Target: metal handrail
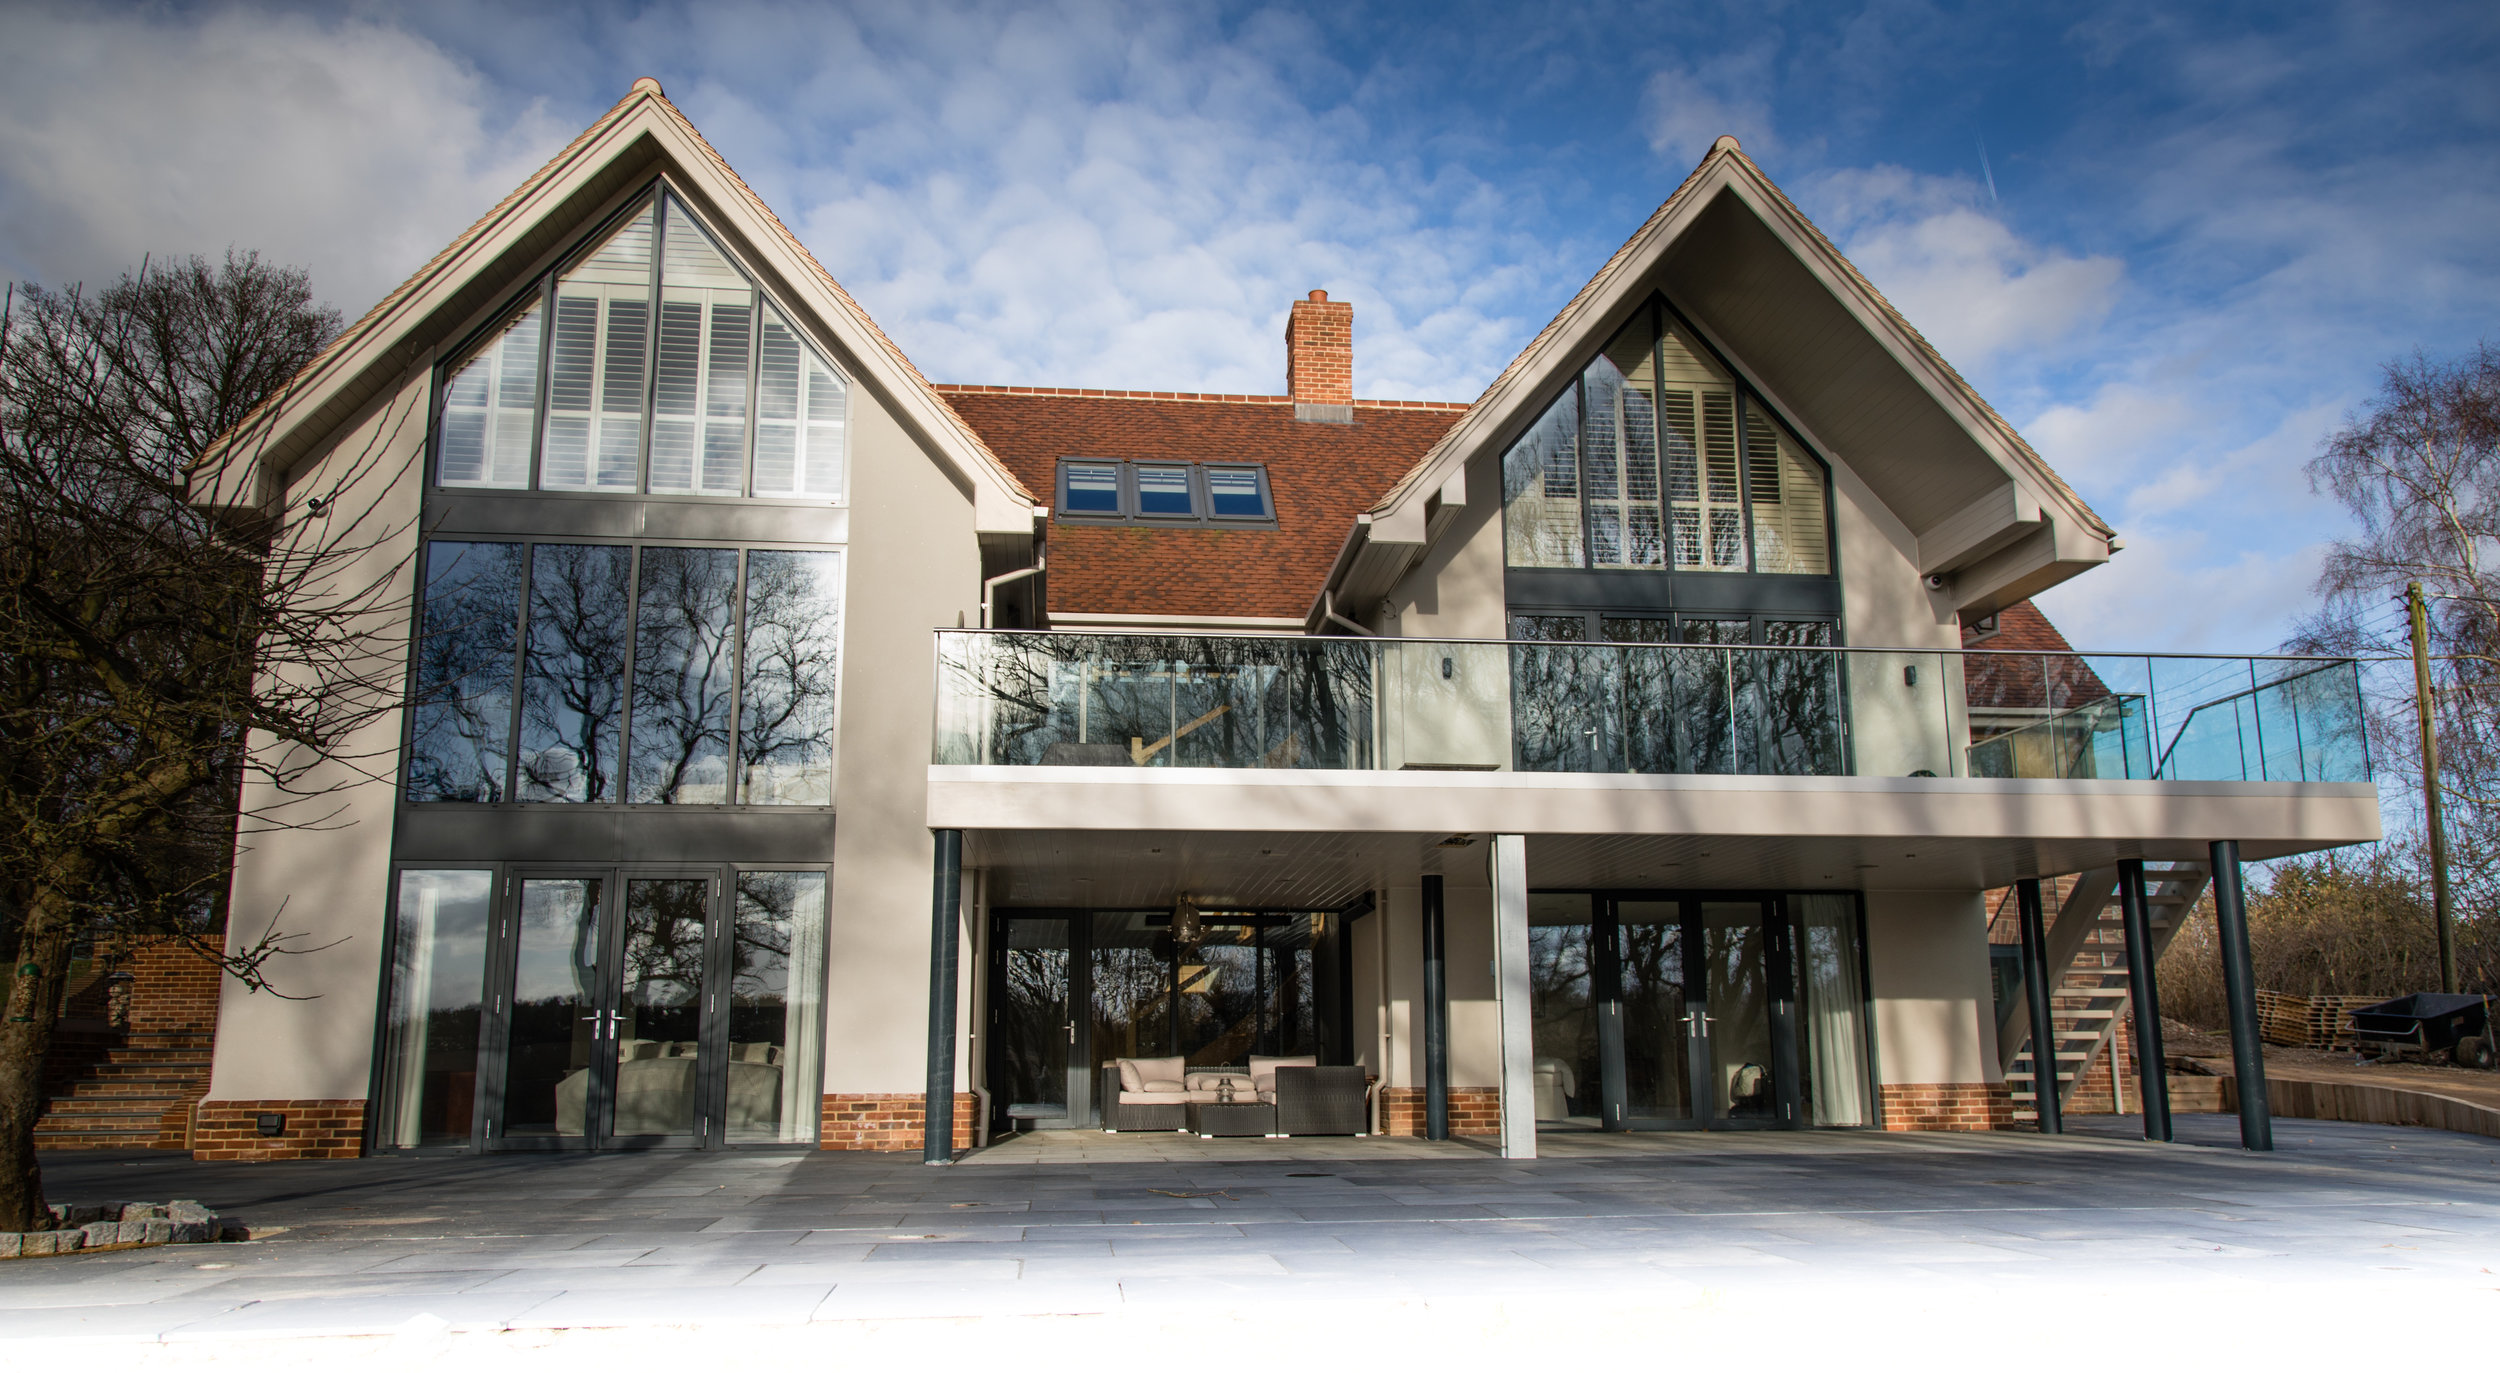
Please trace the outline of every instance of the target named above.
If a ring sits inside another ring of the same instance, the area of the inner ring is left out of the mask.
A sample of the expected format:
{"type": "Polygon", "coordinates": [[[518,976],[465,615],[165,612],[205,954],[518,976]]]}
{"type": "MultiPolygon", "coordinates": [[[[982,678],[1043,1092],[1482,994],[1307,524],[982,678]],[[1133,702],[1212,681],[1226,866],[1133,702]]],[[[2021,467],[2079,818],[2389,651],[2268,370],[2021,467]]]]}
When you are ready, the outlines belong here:
{"type": "Polygon", "coordinates": [[[1050,630],[940,626],[931,631],[938,634],[1101,639],[1134,638],[1261,641],[1299,641],[1316,643],[1439,644],[1476,647],[1507,646],[1540,648],[1566,646],[1638,649],[1724,649],[1732,651],[1927,654],[2021,658],[2108,659],[2112,658],[2193,661],[2312,662],[2324,665],[2370,662],[2411,662],[2410,658],[2349,655],[2228,653],[2224,652],[2037,650],[1885,645],[1780,645],[1665,642],[1622,642],[1607,640],[1532,640],[1413,636],[1378,636],[1222,633],[1187,630],[1139,629],[1050,630]]]}

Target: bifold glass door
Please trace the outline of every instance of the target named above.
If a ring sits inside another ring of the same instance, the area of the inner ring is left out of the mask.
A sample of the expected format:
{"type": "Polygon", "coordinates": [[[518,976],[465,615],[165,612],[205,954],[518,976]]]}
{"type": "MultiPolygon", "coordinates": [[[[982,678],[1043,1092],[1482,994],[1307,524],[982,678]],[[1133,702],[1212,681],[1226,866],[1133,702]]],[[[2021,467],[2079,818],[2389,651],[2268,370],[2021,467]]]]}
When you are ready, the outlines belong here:
{"type": "Polygon", "coordinates": [[[1122,1057],[1179,1057],[1192,1067],[1245,1064],[1248,1056],[1314,1054],[1326,1062],[1345,1061],[1343,917],[1331,912],[1211,912],[1177,935],[1169,911],[1061,911],[1002,911],[994,922],[989,945],[987,1080],[996,1124],[1002,1129],[1077,1128],[1099,1120],[1100,1066],[1122,1057]]]}
{"type": "Polygon", "coordinates": [[[379,1145],[399,1148],[597,1149],[813,1142],[821,1083],[826,879],[823,871],[518,867],[508,870],[403,870],[397,895],[392,983],[384,1033],[379,1145]]]}
{"type": "Polygon", "coordinates": [[[1773,1128],[1868,1124],[1868,1070],[1855,902],[1847,896],[1673,896],[1642,893],[1538,893],[1530,904],[1531,1010],[1536,1116],[1543,1129],[1773,1128]]]}

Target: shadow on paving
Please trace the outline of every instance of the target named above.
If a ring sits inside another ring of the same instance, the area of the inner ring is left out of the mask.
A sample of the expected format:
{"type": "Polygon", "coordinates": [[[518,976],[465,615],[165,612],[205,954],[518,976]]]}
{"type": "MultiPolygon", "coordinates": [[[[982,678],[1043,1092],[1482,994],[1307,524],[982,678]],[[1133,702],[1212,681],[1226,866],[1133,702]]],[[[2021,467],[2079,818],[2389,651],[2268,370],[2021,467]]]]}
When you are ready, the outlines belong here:
{"type": "Polygon", "coordinates": [[[1842,1133],[1546,1136],[1538,1161],[1504,1161],[1472,1145],[1443,1153],[1174,1148],[1142,1161],[1105,1161],[1069,1149],[992,1153],[981,1166],[927,1168],[911,1155],[644,1154],[201,1164],[170,1154],[60,1154],[44,1160],[53,1200],[196,1198],[275,1236],[250,1243],[0,1263],[0,1339],[171,1340],[377,1334],[420,1322],[469,1332],[660,1325],[769,1327],[814,1321],[1201,1312],[1284,1302],[1386,1309],[1454,1302],[1513,1313],[1600,1302],[1631,1309],[1814,1292],[2002,1303],[2009,1287],[2075,1292],[2161,1289],[2165,1300],[2229,1300],[2255,1283],[2431,1298],[2450,1289],[2492,1306],[2491,1254],[2500,1253],[2500,1140],[2390,1127],[2279,1120],[2274,1155],[2241,1153],[2231,1117],[2183,1117],[2177,1146],[2142,1143],[2133,1118],[2082,1118],[2069,1136],[1842,1133]]]}

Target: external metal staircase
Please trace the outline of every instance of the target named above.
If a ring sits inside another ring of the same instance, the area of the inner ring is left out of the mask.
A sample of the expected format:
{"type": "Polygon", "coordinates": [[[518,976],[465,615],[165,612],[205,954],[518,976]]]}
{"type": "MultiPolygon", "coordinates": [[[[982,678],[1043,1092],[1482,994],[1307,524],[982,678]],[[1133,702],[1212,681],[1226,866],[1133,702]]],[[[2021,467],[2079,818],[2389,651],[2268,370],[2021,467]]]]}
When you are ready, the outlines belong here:
{"type": "MultiPolygon", "coordinates": [[[[2132,1005],[2122,909],[2118,901],[2119,874],[2114,867],[2081,873],[2047,922],[2045,934],[2047,978],[2051,989],[2051,1042],[2059,1105],[2064,1108],[2096,1059],[2109,1050],[2132,1005]]],[[[2210,884],[2211,871],[2205,863],[2147,863],[2145,875],[2147,914],[2151,935],[2148,963],[2155,966],[2210,884]]],[[[2036,1060],[2028,1006],[2019,997],[1999,1037],[2000,1064],[2009,1088],[2017,1121],[2037,1121],[2036,1060]]],[[[2113,1061],[2111,1075],[2114,1105],[2124,1088],[2113,1061]]],[[[1999,918],[2013,919],[2012,894],[2009,890],[1999,918]]]]}

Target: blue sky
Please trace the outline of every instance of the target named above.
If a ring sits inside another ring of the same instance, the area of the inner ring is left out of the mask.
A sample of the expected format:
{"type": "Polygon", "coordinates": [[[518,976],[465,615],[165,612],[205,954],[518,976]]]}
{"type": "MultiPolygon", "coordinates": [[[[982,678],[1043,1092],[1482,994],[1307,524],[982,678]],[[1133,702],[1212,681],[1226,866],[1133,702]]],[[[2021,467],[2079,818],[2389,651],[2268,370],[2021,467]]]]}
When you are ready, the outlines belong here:
{"type": "Polygon", "coordinates": [[[2129,540],[2126,553],[2044,601],[2082,647],[2265,649],[2307,605],[2318,551],[2345,523],[2308,489],[2300,465],[2398,352],[2453,353],[2500,329],[2500,5],[2055,6],[1919,4],[1260,6],[1162,4],[514,6],[453,0],[425,6],[16,6],[0,17],[0,275],[56,283],[114,274],[142,254],[252,247],[310,268],[324,296],[357,313],[646,74],[651,73],[919,364],[938,380],[1272,392],[1282,388],[1280,328],[1289,299],[1316,285],[1356,304],[1359,394],[1471,399],[1678,182],[1716,134],[1729,131],[2129,540]]]}

